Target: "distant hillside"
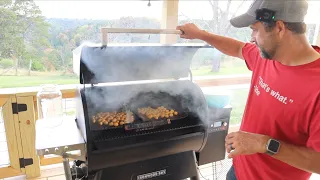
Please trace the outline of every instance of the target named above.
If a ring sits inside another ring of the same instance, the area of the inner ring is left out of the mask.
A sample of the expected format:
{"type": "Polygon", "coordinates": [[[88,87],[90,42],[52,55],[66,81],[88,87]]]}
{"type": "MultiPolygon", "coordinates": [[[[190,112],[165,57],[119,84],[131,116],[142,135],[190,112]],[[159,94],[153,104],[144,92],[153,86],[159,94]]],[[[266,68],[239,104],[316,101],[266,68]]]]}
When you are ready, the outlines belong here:
{"type": "Polygon", "coordinates": [[[58,18],[47,18],[46,20],[51,26],[51,28],[60,29],[61,31],[68,30],[73,30],[81,26],[89,24],[101,24],[107,21],[99,20],[94,20],[80,19],[76,19],[58,18]]]}

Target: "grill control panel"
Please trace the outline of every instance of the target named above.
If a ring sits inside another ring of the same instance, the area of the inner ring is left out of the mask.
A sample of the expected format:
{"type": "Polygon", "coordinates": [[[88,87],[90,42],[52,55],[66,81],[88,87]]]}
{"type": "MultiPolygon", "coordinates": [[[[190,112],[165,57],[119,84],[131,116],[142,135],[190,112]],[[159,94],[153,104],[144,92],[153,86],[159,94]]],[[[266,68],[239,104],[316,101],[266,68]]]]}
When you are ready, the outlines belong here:
{"type": "Polygon", "coordinates": [[[221,131],[228,130],[228,122],[226,122],[222,120],[223,121],[215,121],[209,122],[208,132],[212,132],[221,131]]]}

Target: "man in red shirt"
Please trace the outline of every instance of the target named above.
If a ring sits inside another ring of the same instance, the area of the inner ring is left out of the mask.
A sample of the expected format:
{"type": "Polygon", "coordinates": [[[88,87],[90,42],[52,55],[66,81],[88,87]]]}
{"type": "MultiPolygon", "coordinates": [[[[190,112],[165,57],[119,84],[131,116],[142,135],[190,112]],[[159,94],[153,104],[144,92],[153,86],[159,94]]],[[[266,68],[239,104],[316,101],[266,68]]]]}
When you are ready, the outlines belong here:
{"type": "Polygon", "coordinates": [[[252,43],[246,43],[200,30],[194,23],[176,27],[183,32],[182,38],[203,40],[225,54],[245,60],[248,69],[252,71],[252,77],[250,90],[241,126],[240,131],[228,134],[226,138],[226,147],[229,158],[233,158],[233,167],[228,171],[227,179],[250,180],[308,180],[312,173],[320,174],[320,48],[309,44],[305,35],[306,26],[303,22],[308,8],[308,3],[304,0],[256,0],[245,14],[231,19],[231,24],[238,28],[250,26],[252,30],[252,43]]]}

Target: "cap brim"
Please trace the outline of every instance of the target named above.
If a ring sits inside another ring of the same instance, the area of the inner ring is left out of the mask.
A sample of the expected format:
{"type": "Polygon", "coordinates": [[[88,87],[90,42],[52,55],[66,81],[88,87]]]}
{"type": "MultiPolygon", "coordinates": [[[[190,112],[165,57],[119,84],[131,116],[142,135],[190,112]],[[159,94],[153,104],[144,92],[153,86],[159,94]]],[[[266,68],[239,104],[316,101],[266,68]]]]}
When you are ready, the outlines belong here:
{"type": "Polygon", "coordinates": [[[252,16],[246,13],[244,14],[243,14],[239,16],[235,17],[231,19],[230,20],[231,25],[237,28],[241,28],[250,26],[250,25],[255,23],[256,22],[258,21],[252,16]]]}

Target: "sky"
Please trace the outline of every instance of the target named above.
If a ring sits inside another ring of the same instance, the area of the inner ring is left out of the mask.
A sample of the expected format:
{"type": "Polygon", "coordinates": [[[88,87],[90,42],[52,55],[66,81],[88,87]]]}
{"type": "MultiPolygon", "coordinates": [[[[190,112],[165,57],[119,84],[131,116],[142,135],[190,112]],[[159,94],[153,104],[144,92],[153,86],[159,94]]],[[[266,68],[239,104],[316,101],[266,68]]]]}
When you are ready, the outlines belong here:
{"type": "MultiPolygon", "coordinates": [[[[56,1],[47,1],[41,0],[36,2],[46,17],[58,17],[62,18],[66,17],[71,18],[106,19],[111,19],[118,18],[122,16],[147,16],[158,19],[161,19],[163,1],[151,1],[151,6],[147,7],[148,1],[143,1],[131,0],[127,1],[123,0],[113,1],[109,0],[87,1],[82,0],[56,1]]],[[[179,3],[179,12],[189,16],[202,18],[206,19],[212,17],[212,11],[207,0],[200,0],[196,1],[192,0],[181,0],[179,3]]],[[[235,1],[232,7],[236,7],[236,5],[241,1],[235,1]]],[[[226,0],[221,2],[221,7],[226,4],[226,0]]]]}
{"type": "MultiPolygon", "coordinates": [[[[53,17],[58,18],[67,18],[90,19],[116,19],[122,16],[144,17],[148,16],[157,19],[161,19],[162,7],[163,1],[151,1],[151,7],[147,7],[148,1],[128,0],[130,1],[120,0],[115,1],[109,0],[93,0],[89,1],[81,0],[56,0],[52,1],[48,0],[39,0],[35,2],[40,8],[44,16],[51,18],[53,17]]],[[[206,0],[180,0],[179,5],[179,15],[184,15],[190,18],[212,19],[212,11],[208,1],[206,0]]],[[[318,17],[320,16],[320,0],[309,0],[309,11],[306,17],[306,22],[316,23],[320,21],[318,17]]],[[[240,0],[233,0],[231,8],[231,12],[234,12],[235,10],[241,2],[240,0]]],[[[244,13],[246,9],[251,5],[249,0],[243,7],[237,14],[244,13]]],[[[222,0],[219,2],[222,10],[224,9],[227,1],[222,0]]],[[[184,16],[180,16],[179,19],[185,18],[184,16]]]]}

